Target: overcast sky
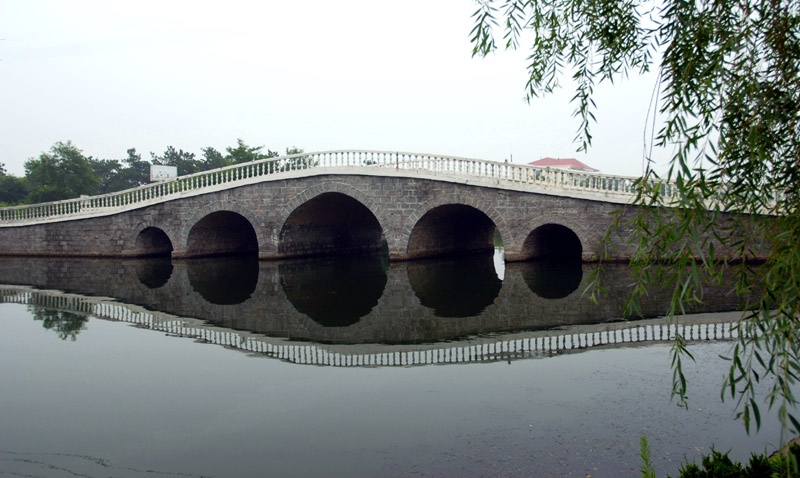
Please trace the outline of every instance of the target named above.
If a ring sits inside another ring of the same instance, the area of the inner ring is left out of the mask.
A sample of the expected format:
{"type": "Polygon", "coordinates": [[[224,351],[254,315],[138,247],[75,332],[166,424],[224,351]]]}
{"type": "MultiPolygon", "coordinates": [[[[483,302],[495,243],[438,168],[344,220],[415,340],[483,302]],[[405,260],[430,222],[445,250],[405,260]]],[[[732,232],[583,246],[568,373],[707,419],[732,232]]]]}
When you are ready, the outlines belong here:
{"type": "Polygon", "coordinates": [[[370,149],[433,153],[523,163],[546,157],[575,157],[594,167],[613,174],[638,175],[642,172],[643,134],[654,77],[636,78],[598,88],[594,145],[588,154],[577,153],[573,140],[579,122],[572,117],[571,90],[528,104],[524,102],[525,52],[499,52],[488,58],[472,58],[469,38],[475,6],[471,0],[383,0],[225,1],[178,1],[0,0],[0,160],[13,175],[24,175],[23,163],[60,141],[72,140],[87,156],[122,159],[133,146],[147,159],[171,145],[200,155],[203,147],[225,148],[236,144],[236,139],[282,152],[293,145],[309,151],[344,149],[370,149]]]}

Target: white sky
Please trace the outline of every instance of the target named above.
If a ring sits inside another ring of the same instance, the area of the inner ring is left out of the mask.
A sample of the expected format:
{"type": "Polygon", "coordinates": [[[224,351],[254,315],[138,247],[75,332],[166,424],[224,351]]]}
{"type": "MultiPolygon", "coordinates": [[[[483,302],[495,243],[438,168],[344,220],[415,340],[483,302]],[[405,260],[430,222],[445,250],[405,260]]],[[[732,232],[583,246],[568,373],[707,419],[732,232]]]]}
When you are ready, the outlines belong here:
{"type": "Polygon", "coordinates": [[[594,127],[594,144],[588,154],[575,152],[574,135],[579,123],[572,115],[571,90],[528,104],[523,101],[526,78],[525,52],[500,52],[488,58],[472,58],[469,38],[475,6],[471,0],[214,1],[0,0],[0,155],[11,174],[24,175],[23,163],[60,141],[72,140],[87,156],[120,160],[132,146],[146,159],[171,145],[200,155],[202,147],[211,146],[223,152],[238,139],[283,153],[286,147],[296,146],[311,151],[342,149],[374,149],[432,153],[528,163],[545,156],[574,157],[609,174],[639,175],[642,171],[643,135],[654,76],[633,79],[597,88],[597,123],[594,127]]]}

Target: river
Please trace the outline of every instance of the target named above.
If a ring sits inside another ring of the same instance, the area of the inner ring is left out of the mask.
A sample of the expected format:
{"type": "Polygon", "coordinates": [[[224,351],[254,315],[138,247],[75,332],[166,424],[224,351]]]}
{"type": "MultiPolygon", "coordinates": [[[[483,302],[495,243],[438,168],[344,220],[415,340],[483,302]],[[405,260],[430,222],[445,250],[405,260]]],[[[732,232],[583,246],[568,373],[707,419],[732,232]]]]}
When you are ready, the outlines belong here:
{"type": "Polygon", "coordinates": [[[670,328],[658,316],[664,307],[662,294],[654,291],[639,320],[622,321],[622,301],[631,278],[625,266],[609,266],[603,277],[609,293],[596,304],[581,296],[581,282],[593,267],[585,264],[505,264],[492,254],[390,265],[380,257],[336,258],[262,263],[250,257],[185,261],[0,258],[0,357],[0,475],[62,477],[448,476],[638,476],[640,436],[647,437],[658,476],[677,475],[678,467],[715,447],[740,460],[777,447],[781,432],[773,414],[765,413],[761,431],[747,436],[731,401],[720,402],[720,386],[728,365],[720,356],[730,352],[738,302],[722,288],[709,291],[709,305],[680,320],[696,361],[686,361],[690,409],[679,408],[670,397],[670,328]]]}

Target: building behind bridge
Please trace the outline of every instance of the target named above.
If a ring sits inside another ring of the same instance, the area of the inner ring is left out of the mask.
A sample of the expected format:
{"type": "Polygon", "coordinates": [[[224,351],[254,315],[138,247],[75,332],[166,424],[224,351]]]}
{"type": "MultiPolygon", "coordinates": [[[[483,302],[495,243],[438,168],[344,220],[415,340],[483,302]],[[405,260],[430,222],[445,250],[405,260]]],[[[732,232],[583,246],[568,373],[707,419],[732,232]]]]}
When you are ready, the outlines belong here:
{"type": "Polygon", "coordinates": [[[557,168],[585,172],[599,172],[599,170],[591,167],[578,160],[575,158],[557,158],[545,157],[541,159],[527,164],[532,166],[557,168]]]}

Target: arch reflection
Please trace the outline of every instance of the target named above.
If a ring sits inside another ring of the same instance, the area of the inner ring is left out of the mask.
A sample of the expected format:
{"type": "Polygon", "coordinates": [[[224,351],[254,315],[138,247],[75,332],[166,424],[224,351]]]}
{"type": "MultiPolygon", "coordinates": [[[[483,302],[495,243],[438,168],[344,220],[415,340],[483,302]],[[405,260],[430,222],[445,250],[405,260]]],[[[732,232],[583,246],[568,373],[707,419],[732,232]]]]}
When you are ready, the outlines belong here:
{"type": "Polygon", "coordinates": [[[240,304],[251,297],[257,286],[259,275],[259,265],[257,255],[253,254],[203,259],[191,259],[186,262],[187,273],[191,287],[210,303],[220,305],[229,305],[240,304]]]}
{"type": "Polygon", "coordinates": [[[569,261],[544,259],[536,261],[522,263],[518,266],[522,269],[523,279],[533,293],[544,299],[558,299],[567,297],[580,287],[583,275],[583,266],[581,262],[575,260],[569,261]]]}
{"type": "Polygon", "coordinates": [[[324,327],[344,327],[356,323],[376,306],[383,293],[388,279],[381,260],[381,256],[377,254],[352,256],[337,256],[282,262],[279,266],[280,282],[286,296],[296,310],[306,315],[324,327]]]}
{"type": "Polygon", "coordinates": [[[136,268],[136,275],[140,283],[151,289],[157,289],[165,285],[169,280],[173,271],[173,265],[169,257],[162,257],[137,261],[136,268]]]}
{"type": "Polygon", "coordinates": [[[481,253],[466,256],[417,261],[408,264],[408,278],[411,287],[423,306],[433,309],[435,315],[441,317],[468,317],[477,315],[494,302],[498,295],[502,285],[495,268],[493,253],[481,253]]]}

